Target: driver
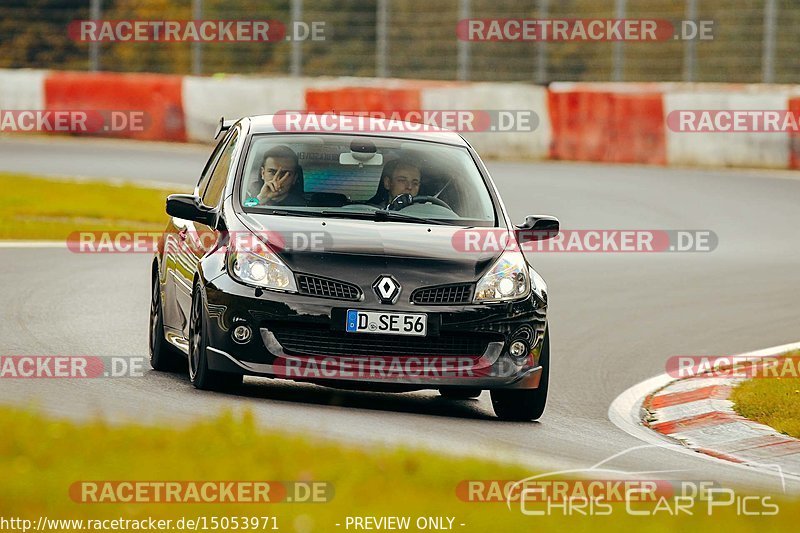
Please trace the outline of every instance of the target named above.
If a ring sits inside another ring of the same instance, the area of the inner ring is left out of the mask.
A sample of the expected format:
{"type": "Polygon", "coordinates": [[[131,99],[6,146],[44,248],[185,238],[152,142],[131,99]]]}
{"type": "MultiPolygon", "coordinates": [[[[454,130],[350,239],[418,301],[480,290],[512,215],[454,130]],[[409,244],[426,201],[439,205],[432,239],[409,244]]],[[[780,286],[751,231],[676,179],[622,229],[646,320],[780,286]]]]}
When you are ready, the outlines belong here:
{"type": "Polygon", "coordinates": [[[396,197],[401,194],[409,194],[412,196],[417,196],[419,192],[421,183],[421,166],[412,160],[408,159],[396,159],[385,164],[382,173],[376,194],[366,202],[384,208],[396,197]]]}

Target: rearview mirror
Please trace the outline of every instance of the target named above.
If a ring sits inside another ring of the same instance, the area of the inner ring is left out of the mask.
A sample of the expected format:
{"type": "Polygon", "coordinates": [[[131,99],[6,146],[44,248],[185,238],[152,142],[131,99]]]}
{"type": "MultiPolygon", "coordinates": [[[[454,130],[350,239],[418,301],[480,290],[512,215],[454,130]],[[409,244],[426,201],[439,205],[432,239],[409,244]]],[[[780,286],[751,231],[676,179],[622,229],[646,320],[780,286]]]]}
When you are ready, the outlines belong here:
{"type": "Polygon", "coordinates": [[[350,152],[341,153],[339,159],[340,165],[356,165],[361,166],[365,165],[378,166],[383,164],[383,155],[377,152],[376,145],[370,140],[366,140],[355,138],[350,144],[350,152]]]}
{"type": "Polygon", "coordinates": [[[560,224],[558,219],[554,217],[546,215],[529,215],[523,224],[515,226],[517,239],[519,243],[533,241],[546,240],[555,237],[560,232],[560,224]]]}
{"type": "Polygon", "coordinates": [[[172,194],[167,197],[166,204],[166,213],[174,217],[201,223],[210,226],[214,226],[216,219],[216,211],[202,204],[201,200],[198,196],[187,194],[172,194]]]}

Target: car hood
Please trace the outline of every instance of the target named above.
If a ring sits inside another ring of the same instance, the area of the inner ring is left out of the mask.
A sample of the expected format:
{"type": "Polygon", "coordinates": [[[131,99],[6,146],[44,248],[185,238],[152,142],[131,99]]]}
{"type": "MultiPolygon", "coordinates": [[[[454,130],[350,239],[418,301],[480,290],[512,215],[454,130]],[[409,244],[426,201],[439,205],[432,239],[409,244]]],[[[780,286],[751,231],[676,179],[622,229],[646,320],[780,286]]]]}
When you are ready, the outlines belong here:
{"type": "Polygon", "coordinates": [[[458,236],[465,228],[452,226],[331,218],[312,218],[271,215],[240,214],[240,218],[247,228],[266,239],[289,267],[297,273],[305,273],[352,282],[368,288],[379,275],[392,275],[402,284],[411,289],[423,286],[476,281],[487,270],[502,251],[496,250],[468,252],[458,249],[458,236]]]}

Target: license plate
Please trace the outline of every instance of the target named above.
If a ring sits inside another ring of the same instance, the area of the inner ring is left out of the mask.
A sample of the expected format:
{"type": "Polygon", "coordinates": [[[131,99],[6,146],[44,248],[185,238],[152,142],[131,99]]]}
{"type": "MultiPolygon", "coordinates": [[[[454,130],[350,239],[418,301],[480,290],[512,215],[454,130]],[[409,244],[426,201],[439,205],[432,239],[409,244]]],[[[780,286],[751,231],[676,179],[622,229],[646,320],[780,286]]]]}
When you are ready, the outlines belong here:
{"type": "Polygon", "coordinates": [[[400,313],[365,311],[350,309],[347,312],[346,331],[356,333],[366,333],[423,336],[427,335],[427,314],[400,313]]]}

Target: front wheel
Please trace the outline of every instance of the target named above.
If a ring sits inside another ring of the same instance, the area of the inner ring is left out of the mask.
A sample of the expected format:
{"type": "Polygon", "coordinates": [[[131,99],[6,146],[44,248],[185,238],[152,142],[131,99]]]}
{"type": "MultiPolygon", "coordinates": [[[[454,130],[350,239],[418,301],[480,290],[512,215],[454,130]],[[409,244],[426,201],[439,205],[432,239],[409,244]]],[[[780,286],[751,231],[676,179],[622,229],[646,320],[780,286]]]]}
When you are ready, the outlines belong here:
{"type": "Polygon", "coordinates": [[[189,375],[191,382],[195,388],[203,390],[226,391],[241,385],[244,375],[216,371],[209,369],[206,352],[208,335],[207,326],[207,319],[200,289],[196,287],[193,293],[189,329],[189,375]]]}
{"type": "Polygon", "coordinates": [[[516,421],[528,421],[540,419],[545,409],[547,399],[549,380],[549,328],[545,332],[539,363],[543,367],[538,389],[514,390],[497,389],[491,391],[492,404],[496,415],[502,419],[516,421]]]}

